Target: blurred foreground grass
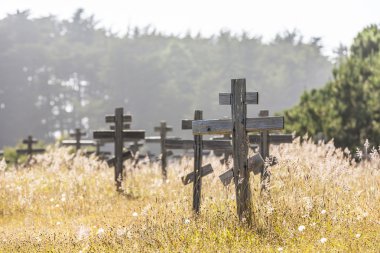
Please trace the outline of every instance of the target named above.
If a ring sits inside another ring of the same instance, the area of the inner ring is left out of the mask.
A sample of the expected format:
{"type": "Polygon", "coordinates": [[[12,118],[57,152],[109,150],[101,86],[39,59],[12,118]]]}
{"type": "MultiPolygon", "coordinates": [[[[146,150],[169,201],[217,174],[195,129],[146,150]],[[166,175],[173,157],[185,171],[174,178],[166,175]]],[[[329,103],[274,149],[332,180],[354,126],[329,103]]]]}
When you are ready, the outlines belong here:
{"type": "Polygon", "coordinates": [[[113,181],[113,170],[95,159],[69,153],[67,149],[53,149],[47,154],[38,156],[35,165],[17,170],[0,165],[0,252],[197,252],[380,252],[380,160],[377,153],[373,153],[373,161],[356,164],[345,158],[342,151],[334,148],[332,144],[315,145],[310,142],[296,143],[274,147],[271,153],[279,158],[279,164],[272,168],[270,197],[260,197],[258,177],[252,178],[255,223],[252,229],[238,222],[235,213],[234,186],[223,187],[217,176],[225,169],[215,157],[209,157],[203,163],[211,162],[216,172],[203,179],[202,198],[202,214],[196,218],[191,211],[192,185],[183,186],[179,177],[192,170],[193,162],[187,158],[169,165],[170,174],[168,183],[162,183],[159,164],[141,164],[132,169],[130,164],[125,164],[128,169],[123,194],[116,194],[113,181]]]}

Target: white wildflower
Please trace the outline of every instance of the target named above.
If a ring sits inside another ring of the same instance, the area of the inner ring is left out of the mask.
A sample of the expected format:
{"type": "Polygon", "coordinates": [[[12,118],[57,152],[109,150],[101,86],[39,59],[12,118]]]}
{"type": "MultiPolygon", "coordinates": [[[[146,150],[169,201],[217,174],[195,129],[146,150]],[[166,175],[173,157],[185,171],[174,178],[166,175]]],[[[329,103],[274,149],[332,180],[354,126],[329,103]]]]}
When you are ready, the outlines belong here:
{"type": "Polygon", "coordinates": [[[88,238],[90,234],[90,229],[84,226],[80,226],[79,230],[77,232],[77,238],[80,242],[81,241],[88,238]]]}
{"type": "Polygon", "coordinates": [[[185,219],[184,222],[186,224],[190,224],[190,220],[189,219],[185,219]]]}
{"type": "Polygon", "coordinates": [[[284,250],[282,249],[284,248],[280,247],[276,249],[278,250],[276,251],[282,252],[284,250]]]}
{"type": "Polygon", "coordinates": [[[358,232],[355,236],[356,238],[360,238],[361,236],[360,232],[359,234],[358,232]]]}
{"type": "Polygon", "coordinates": [[[320,240],[320,244],[321,243],[323,244],[327,242],[327,238],[321,238],[320,240]]]}
{"type": "Polygon", "coordinates": [[[57,222],[56,224],[57,226],[61,225],[61,222],[57,222]]]}
{"type": "Polygon", "coordinates": [[[38,241],[36,242],[41,242],[43,240],[38,236],[37,236],[34,238],[38,241]]]}
{"type": "Polygon", "coordinates": [[[103,228],[99,228],[97,231],[97,235],[98,237],[102,237],[104,235],[105,231],[103,228]]]}
{"type": "Polygon", "coordinates": [[[118,228],[116,231],[117,236],[120,237],[124,236],[126,234],[127,230],[126,228],[118,228]]]}
{"type": "Polygon", "coordinates": [[[298,231],[303,232],[305,230],[305,226],[303,225],[302,225],[298,227],[298,231]]]}
{"type": "Polygon", "coordinates": [[[323,209],[321,212],[322,216],[323,215],[327,213],[327,211],[323,209]]]}
{"type": "Polygon", "coordinates": [[[133,212],[132,215],[134,217],[138,217],[138,213],[137,212],[133,212]]]}

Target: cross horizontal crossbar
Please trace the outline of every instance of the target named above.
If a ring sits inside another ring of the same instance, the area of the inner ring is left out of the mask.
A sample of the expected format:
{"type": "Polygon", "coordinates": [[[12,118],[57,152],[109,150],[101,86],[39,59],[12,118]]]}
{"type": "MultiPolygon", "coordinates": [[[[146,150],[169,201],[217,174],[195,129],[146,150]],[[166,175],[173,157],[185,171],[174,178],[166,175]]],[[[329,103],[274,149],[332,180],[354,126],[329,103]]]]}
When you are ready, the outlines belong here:
{"type": "MultiPolygon", "coordinates": [[[[130,129],[130,124],[124,124],[123,127],[123,129],[130,129]]],[[[115,130],[115,126],[113,125],[111,125],[110,128],[111,130],[115,130]]]]}
{"type": "MultiPolygon", "coordinates": [[[[78,136],[77,135],[76,133],[70,133],[69,136],[74,137],[78,136]]],[[[85,134],[87,133],[82,133],[81,131],[80,135],[83,136],[87,135],[85,134]]]]}
{"type": "MultiPolygon", "coordinates": [[[[16,150],[17,154],[28,154],[29,151],[26,149],[18,149],[20,150],[16,150]]],[[[45,152],[45,149],[32,149],[31,152],[34,153],[41,153],[45,152]]]]}
{"type": "MultiPolygon", "coordinates": [[[[115,121],[115,116],[113,115],[109,115],[105,116],[105,119],[106,123],[114,123],[115,121]]],[[[133,121],[132,120],[132,116],[130,115],[123,115],[123,121],[124,123],[129,122],[133,121]]]]}
{"type": "MultiPolygon", "coordinates": [[[[161,137],[159,136],[148,136],[150,137],[145,137],[145,141],[148,143],[160,143],[161,141],[161,137]]],[[[171,136],[170,136],[165,139],[166,140],[179,140],[182,138],[171,136]]]]}
{"type": "MultiPolygon", "coordinates": [[[[222,119],[220,120],[201,120],[193,121],[192,123],[193,135],[216,134],[227,134],[232,132],[232,121],[229,119],[222,119]]],[[[280,130],[284,128],[284,117],[266,117],[264,118],[247,118],[246,127],[246,131],[249,132],[265,130],[280,130]]]]}
{"type": "MultiPolygon", "coordinates": [[[[294,142],[293,141],[293,136],[290,134],[269,134],[269,140],[270,144],[290,143],[294,142]]],[[[249,135],[249,139],[250,143],[260,143],[261,141],[261,136],[257,134],[255,135],[249,135]]]]}
{"type": "MultiPolygon", "coordinates": [[[[80,142],[79,142],[82,146],[84,145],[91,146],[95,146],[96,144],[96,142],[92,140],[80,140],[80,142]]],[[[65,145],[67,146],[71,145],[75,145],[77,144],[76,140],[63,140],[61,143],[61,145],[65,145]]]]}
{"type": "MultiPolygon", "coordinates": [[[[125,161],[132,158],[132,153],[129,151],[125,152],[122,155],[122,160],[125,161]]],[[[107,162],[108,166],[114,166],[116,159],[115,157],[110,159],[107,162]]]]}
{"type": "MultiPolygon", "coordinates": [[[[211,164],[207,164],[201,168],[201,177],[203,177],[212,173],[213,172],[213,168],[212,168],[211,164]]],[[[192,172],[181,178],[184,185],[190,184],[190,183],[194,182],[194,172],[192,172]]]]}
{"type": "MultiPolygon", "coordinates": [[[[245,104],[258,104],[258,92],[246,92],[245,100],[245,104]]],[[[219,93],[219,105],[231,105],[232,98],[231,97],[231,93],[219,93]]]]}
{"type": "Polygon", "coordinates": [[[27,144],[32,143],[34,144],[38,142],[36,139],[32,139],[31,141],[28,139],[24,139],[23,142],[23,144],[27,144]]]}
{"type": "Polygon", "coordinates": [[[168,139],[170,140],[165,140],[165,147],[169,149],[193,149],[194,147],[194,141],[192,140],[174,140],[168,139]]]}
{"type": "MultiPolygon", "coordinates": [[[[161,132],[162,131],[161,127],[154,127],[154,131],[157,132],[161,132]]],[[[171,126],[167,126],[165,129],[165,131],[172,131],[173,129],[171,126]]]]}
{"type": "MultiPolygon", "coordinates": [[[[205,150],[232,150],[232,145],[231,141],[225,140],[206,140],[202,141],[202,149],[205,150]]],[[[165,143],[165,147],[169,149],[193,149],[194,147],[194,141],[192,140],[166,140],[165,143]]]]}
{"type": "MultiPolygon", "coordinates": [[[[145,137],[145,131],[143,130],[124,130],[123,133],[123,139],[128,139],[135,140],[144,139],[145,137]]],[[[105,130],[103,131],[94,131],[93,134],[93,138],[96,139],[111,139],[115,137],[115,132],[111,130],[105,130]]]]}
{"type": "Polygon", "coordinates": [[[186,120],[182,120],[182,127],[180,127],[184,130],[187,130],[192,129],[192,124],[193,120],[185,119],[186,120]]]}

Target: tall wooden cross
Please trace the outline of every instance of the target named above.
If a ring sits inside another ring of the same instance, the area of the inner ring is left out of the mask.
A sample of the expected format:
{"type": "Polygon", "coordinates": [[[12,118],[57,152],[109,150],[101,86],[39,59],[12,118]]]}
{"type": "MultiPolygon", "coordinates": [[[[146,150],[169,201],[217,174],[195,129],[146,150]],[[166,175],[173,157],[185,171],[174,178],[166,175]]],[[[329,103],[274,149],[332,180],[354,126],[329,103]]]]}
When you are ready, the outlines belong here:
{"type": "MultiPolygon", "coordinates": [[[[194,170],[190,173],[183,177],[182,176],[182,180],[185,185],[189,184],[193,182],[193,210],[196,214],[200,213],[201,196],[202,178],[207,175],[212,173],[214,171],[210,163],[202,167],[202,162],[203,150],[231,150],[232,146],[230,141],[214,140],[203,140],[202,135],[195,135],[193,140],[167,140],[165,144],[168,149],[194,149],[194,170]]],[[[199,110],[196,110],[194,116],[194,120],[182,120],[182,129],[192,129],[192,122],[195,120],[201,120],[203,116],[203,112],[199,110]]]]}
{"type": "MultiPolygon", "coordinates": [[[[269,148],[271,143],[273,145],[278,145],[282,143],[293,143],[293,138],[292,134],[270,134],[268,130],[264,130],[259,133],[261,134],[250,135],[249,138],[250,143],[255,143],[259,145],[259,151],[264,160],[268,162],[262,167],[261,174],[261,190],[267,190],[267,187],[270,181],[270,173],[268,169],[269,166],[277,163],[276,158],[270,156],[269,148]]],[[[261,110],[259,113],[259,117],[269,117],[269,110],[261,110]]]]}
{"type": "Polygon", "coordinates": [[[25,149],[17,149],[16,151],[18,155],[25,154],[29,156],[29,160],[31,159],[33,154],[36,153],[41,153],[45,152],[45,149],[33,149],[33,144],[36,144],[38,141],[31,136],[28,136],[28,138],[23,140],[23,144],[26,144],[27,146],[27,148],[25,149]]]}
{"type": "Polygon", "coordinates": [[[115,130],[94,131],[93,136],[94,139],[113,139],[115,144],[114,145],[115,155],[114,159],[109,162],[113,163],[115,168],[115,177],[116,187],[118,191],[121,191],[121,183],[123,179],[123,160],[129,157],[128,152],[123,155],[123,148],[124,140],[135,140],[144,139],[145,135],[145,130],[123,130],[124,123],[131,121],[131,115],[124,115],[123,108],[115,108],[115,115],[110,115],[105,117],[106,123],[115,123],[115,130]]]}
{"type": "Polygon", "coordinates": [[[231,79],[231,93],[223,93],[219,94],[219,104],[224,105],[230,105],[231,109],[232,119],[220,120],[201,120],[192,122],[193,135],[224,134],[232,133],[233,159],[233,173],[236,193],[237,213],[241,221],[246,220],[248,224],[252,224],[252,215],[251,190],[249,182],[248,149],[249,142],[247,132],[267,130],[279,130],[284,128],[284,117],[247,118],[247,104],[258,104],[258,92],[246,92],[246,83],[245,79],[231,79]]]}

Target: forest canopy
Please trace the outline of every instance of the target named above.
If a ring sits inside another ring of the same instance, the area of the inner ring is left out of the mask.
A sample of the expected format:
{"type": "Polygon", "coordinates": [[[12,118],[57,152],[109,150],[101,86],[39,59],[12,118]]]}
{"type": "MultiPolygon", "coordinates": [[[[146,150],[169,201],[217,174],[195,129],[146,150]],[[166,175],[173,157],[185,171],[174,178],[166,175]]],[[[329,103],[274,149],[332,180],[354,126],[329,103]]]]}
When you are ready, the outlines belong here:
{"type": "Polygon", "coordinates": [[[228,107],[218,105],[218,92],[229,92],[231,78],[246,78],[248,91],[258,91],[260,95],[259,106],[251,106],[247,113],[251,116],[257,116],[259,109],[269,109],[273,114],[295,105],[304,91],[323,86],[331,76],[332,64],[326,56],[321,53],[322,43],[318,37],[305,42],[301,34],[294,32],[284,32],[277,35],[271,42],[263,42],[261,38],[244,33],[234,34],[229,31],[223,31],[211,37],[197,36],[180,36],[163,34],[150,27],[129,27],[124,35],[115,34],[99,26],[94,16],[87,16],[82,9],[76,11],[71,20],[59,20],[53,16],[31,18],[28,11],[21,11],[9,15],[0,21],[0,145],[14,145],[16,141],[30,134],[48,141],[53,140],[54,133],[62,133],[76,127],[92,130],[105,127],[104,115],[113,113],[115,107],[122,106],[128,112],[133,113],[133,128],[144,128],[150,133],[160,120],[165,120],[178,130],[182,118],[192,118],[194,109],[204,110],[204,118],[218,118],[231,115],[228,107]]]}

